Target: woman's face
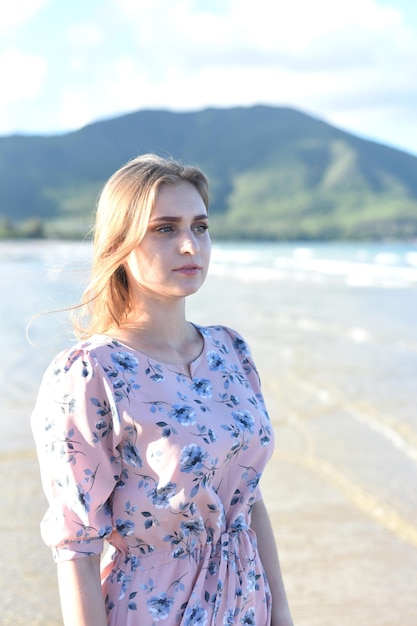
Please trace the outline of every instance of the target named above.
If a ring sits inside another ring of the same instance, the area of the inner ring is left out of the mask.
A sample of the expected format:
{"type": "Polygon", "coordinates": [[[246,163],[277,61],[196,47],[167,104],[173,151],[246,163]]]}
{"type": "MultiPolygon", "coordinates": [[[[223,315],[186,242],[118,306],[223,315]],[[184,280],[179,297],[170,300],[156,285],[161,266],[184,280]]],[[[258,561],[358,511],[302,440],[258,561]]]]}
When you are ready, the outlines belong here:
{"type": "Polygon", "coordinates": [[[195,187],[186,181],[178,184],[162,184],[159,189],[154,207],[151,213],[146,233],[139,245],[130,253],[125,262],[125,266],[130,292],[133,299],[143,300],[143,296],[152,296],[159,299],[183,297],[195,293],[203,283],[207,274],[210,259],[211,243],[208,231],[208,222],[207,211],[202,198],[195,187]]]}

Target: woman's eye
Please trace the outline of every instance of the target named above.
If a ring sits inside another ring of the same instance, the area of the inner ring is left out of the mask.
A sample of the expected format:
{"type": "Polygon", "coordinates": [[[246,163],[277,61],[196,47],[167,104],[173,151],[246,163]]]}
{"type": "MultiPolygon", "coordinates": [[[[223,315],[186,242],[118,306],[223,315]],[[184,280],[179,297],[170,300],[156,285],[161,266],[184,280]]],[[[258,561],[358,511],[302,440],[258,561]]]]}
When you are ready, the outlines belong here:
{"type": "Polygon", "coordinates": [[[193,230],[198,233],[201,234],[205,233],[208,229],[209,227],[207,223],[202,223],[204,224],[198,224],[193,227],[193,230]]]}
{"type": "MultiPolygon", "coordinates": [[[[173,234],[176,230],[176,225],[165,224],[167,225],[162,225],[157,227],[155,232],[162,234],[173,234]]],[[[207,231],[208,227],[208,223],[200,223],[192,225],[191,230],[195,233],[199,235],[203,234],[207,231]]]]}
{"type": "Polygon", "coordinates": [[[173,232],[174,228],[173,226],[169,225],[165,225],[160,227],[159,226],[156,230],[160,233],[169,233],[173,232]]]}

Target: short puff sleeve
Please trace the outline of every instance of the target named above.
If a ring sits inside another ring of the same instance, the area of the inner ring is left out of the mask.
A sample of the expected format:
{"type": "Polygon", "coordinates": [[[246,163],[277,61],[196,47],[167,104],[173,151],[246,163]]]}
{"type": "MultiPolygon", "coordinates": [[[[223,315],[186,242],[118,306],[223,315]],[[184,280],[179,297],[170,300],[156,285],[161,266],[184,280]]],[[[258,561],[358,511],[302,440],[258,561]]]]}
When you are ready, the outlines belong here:
{"type": "Polygon", "coordinates": [[[32,430],[36,445],[43,487],[49,507],[41,523],[41,533],[45,543],[51,547],[56,561],[70,560],[103,552],[104,541],[113,531],[111,496],[120,479],[121,469],[120,455],[117,447],[121,439],[119,416],[107,378],[93,351],[89,351],[82,347],[61,353],[48,368],[42,381],[31,420],[32,430]]]}

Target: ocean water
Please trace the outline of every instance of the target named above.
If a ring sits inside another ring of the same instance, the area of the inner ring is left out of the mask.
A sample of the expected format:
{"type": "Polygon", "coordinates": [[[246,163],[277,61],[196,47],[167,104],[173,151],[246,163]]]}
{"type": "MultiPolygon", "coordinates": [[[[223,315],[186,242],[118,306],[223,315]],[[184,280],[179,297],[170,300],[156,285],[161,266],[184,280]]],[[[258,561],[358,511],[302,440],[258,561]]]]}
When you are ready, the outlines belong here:
{"type": "MultiPolygon", "coordinates": [[[[266,490],[269,501],[279,512],[277,523],[284,528],[284,561],[290,564],[290,580],[300,625],[325,626],[330,623],[387,626],[414,626],[417,608],[415,575],[417,536],[417,245],[410,243],[280,243],[235,243],[214,243],[210,273],[203,288],[188,303],[188,318],[200,324],[222,323],[237,328],[249,341],[261,378],[271,418],[275,428],[280,476],[267,477],[266,490]],[[305,571],[307,560],[327,577],[336,572],[329,582],[305,571]],[[330,488],[326,509],[316,510],[325,485],[330,488]],[[297,485],[284,500],[274,500],[293,483],[297,485]],[[350,503],[344,510],[350,521],[341,517],[342,503],[350,503]],[[285,555],[286,545],[292,545],[295,553],[285,555]]],[[[67,313],[35,316],[49,310],[64,308],[77,303],[87,279],[91,252],[90,244],[53,242],[0,242],[0,339],[3,357],[0,361],[0,461],[16,476],[16,467],[33,460],[33,443],[28,422],[43,371],[56,353],[73,342],[67,313]]],[[[27,575],[21,568],[22,559],[16,563],[16,590],[7,594],[10,623],[59,624],[59,616],[47,621],[48,606],[33,589],[27,612],[40,614],[39,621],[20,620],[15,608],[22,581],[33,586],[34,576],[42,589],[45,566],[40,574],[35,564],[26,563],[27,575]]],[[[15,481],[6,506],[15,508],[20,501],[20,520],[26,519],[33,502],[42,509],[39,484],[15,481]]],[[[29,554],[34,540],[22,532],[11,546],[11,553],[29,554]]],[[[13,518],[9,529],[25,528],[13,518]]],[[[50,602],[58,616],[56,596],[50,602]]]]}
{"type": "MultiPolygon", "coordinates": [[[[417,245],[398,243],[261,244],[260,243],[214,243],[210,273],[206,284],[197,295],[192,297],[188,309],[190,318],[201,323],[229,323],[245,333],[260,355],[272,355],[277,372],[292,367],[301,385],[317,385],[323,398],[331,393],[343,393],[346,401],[358,405],[362,402],[369,402],[368,420],[388,434],[390,426],[396,428],[391,434],[393,442],[415,459],[416,414],[417,334],[417,245]],[[298,362],[295,347],[301,340],[308,359],[298,362]],[[380,410],[390,414],[380,425],[377,414],[380,410]]],[[[43,371],[56,352],[67,346],[72,339],[67,313],[36,316],[45,312],[65,308],[77,302],[88,277],[91,249],[88,243],[38,241],[0,242],[0,306],[1,318],[0,335],[4,358],[0,362],[2,436],[0,449],[25,448],[32,445],[28,424],[28,418],[43,371]]]]}

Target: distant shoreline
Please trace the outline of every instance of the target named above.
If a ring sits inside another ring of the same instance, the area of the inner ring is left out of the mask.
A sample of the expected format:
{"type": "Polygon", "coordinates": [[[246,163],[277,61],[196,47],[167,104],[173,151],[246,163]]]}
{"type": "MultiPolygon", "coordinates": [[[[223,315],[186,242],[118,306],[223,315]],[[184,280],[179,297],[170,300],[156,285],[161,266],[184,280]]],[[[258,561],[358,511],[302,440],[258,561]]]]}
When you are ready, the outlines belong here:
{"type": "Polygon", "coordinates": [[[210,189],[210,226],[213,236],[223,239],[292,241],[367,240],[377,241],[415,239],[417,235],[417,156],[354,135],[294,108],[263,105],[245,107],[210,108],[198,111],[176,112],[165,110],[137,111],[111,119],[99,121],[63,135],[0,137],[0,206],[0,236],[63,237],[84,237],[91,227],[100,191],[108,178],[118,167],[144,152],[171,155],[180,161],[198,165],[208,177],[210,189]]]}
{"type": "MultiPolygon", "coordinates": [[[[219,242],[266,243],[299,243],[301,244],[316,243],[404,243],[417,244],[417,234],[410,236],[383,236],[365,237],[361,238],[357,237],[308,237],[300,235],[299,237],[287,238],[259,236],[252,236],[244,234],[239,235],[238,233],[233,237],[223,236],[215,232],[211,233],[212,239],[219,242]]],[[[49,235],[21,235],[17,234],[11,235],[2,235],[0,232],[0,242],[14,241],[40,241],[63,242],[76,242],[91,241],[91,237],[87,233],[76,235],[55,234],[49,235]]]]}

